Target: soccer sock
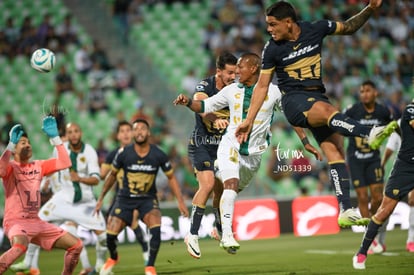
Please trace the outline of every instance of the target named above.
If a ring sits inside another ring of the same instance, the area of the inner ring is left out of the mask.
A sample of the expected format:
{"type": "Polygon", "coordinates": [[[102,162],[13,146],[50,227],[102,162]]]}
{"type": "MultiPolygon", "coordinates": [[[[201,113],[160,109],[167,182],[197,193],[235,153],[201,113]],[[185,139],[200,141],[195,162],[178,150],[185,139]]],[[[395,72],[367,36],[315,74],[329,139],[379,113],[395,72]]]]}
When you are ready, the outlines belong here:
{"type": "Polygon", "coordinates": [[[373,217],[368,225],[368,226],[363,238],[360,249],[359,248],[358,254],[368,255],[367,254],[367,252],[375,237],[376,236],[381,225],[377,222],[375,221],[374,217],[373,217]]]}
{"type": "MultiPolygon", "coordinates": [[[[38,261],[39,259],[40,251],[40,247],[39,245],[37,249],[35,249],[33,257],[31,263],[31,267],[37,269],[39,269],[38,261]]],[[[28,252],[29,251],[25,252],[28,253],[28,252]]]]}
{"type": "Polygon", "coordinates": [[[79,258],[81,251],[84,247],[82,241],[78,240],[78,242],[73,246],[67,249],[64,256],[64,271],[63,269],[62,275],[68,275],[73,274],[77,264],[78,264],[79,258]]]}
{"type": "Polygon", "coordinates": [[[110,258],[114,260],[118,260],[117,243],[117,235],[114,235],[107,232],[107,247],[109,251],[110,255],[110,258]]]}
{"type": "MultiPolygon", "coordinates": [[[[30,243],[29,243],[24,259],[24,261],[25,265],[29,267],[38,268],[38,258],[36,258],[36,251],[40,250],[40,247],[37,245],[30,243]]],[[[38,254],[37,255],[38,257],[38,254]]]]}
{"type": "Polygon", "coordinates": [[[409,222],[408,235],[407,242],[414,242],[414,207],[412,206],[410,207],[409,218],[409,222]]]}
{"type": "MultiPolygon", "coordinates": [[[[87,268],[91,268],[91,265],[88,256],[87,251],[85,247],[83,247],[80,253],[80,254],[79,258],[81,262],[82,268],[86,269],[87,268]]],[[[59,226],[68,232],[72,235],[76,237],[78,237],[77,232],[77,227],[71,224],[65,223],[59,226]]]]}
{"type": "Polygon", "coordinates": [[[365,126],[361,124],[355,120],[339,112],[338,112],[334,114],[328,119],[328,127],[344,136],[353,136],[366,137],[370,134],[371,127],[365,126]]]}
{"type": "Polygon", "coordinates": [[[24,254],[27,249],[27,247],[21,244],[13,244],[12,247],[0,256],[0,274],[3,274],[14,261],[24,254]]]}
{"type": "Polygon", "coordinates": [[[191,222],[190,233],[193,235],[198,235],[198,233],[201,223],[201,221],[205,211],[205,206],[201,206],[193,205],[192,207],[191,218],[191,222]]]}
{"type": "Polygon", "coordinates": [[[149,256],[148,261],[146,264],[146,266],[154,266],[157,255],[160,247],[161,241],[161,235],[160,226],[155,226],[157,227],[150,228],[149,231],[150,236],[149,247],[149,256]]]}
{"type": "Polygon", "coordinates": [[[220,204],[221,219],[222,225],[222,230],[223,234],[230,234],[233,232],[232,229],[232,222],[234,210],[234,205],[237,194],[234,190],[229,189],[225,189],[221,197],[220,204]]]}
{"type": "Polygon", "coordinates": [[[339,205],[341,211],[347,210],[347,209],[351,208],[350,195],[350,179],[348,171],[345,162],[337,162],[333,163],[329,163],[329,170],[330,180],[334,189],[339,205]]]}
{"type": "Polygon", "coordinates": [[[213,210],[215,218],[215,226],[220,234],[221,232],[222,234],[222,228],[220,214],[220,209],[218,208],[213,208],[213,210]]]}
{"type": "Polygon", "coordinates": [[[102,232],[101,234],[97,235],[96,250],[96,257],[95,270],[100,270],[100,269],[104,264],[106,259],[106,252],[108,251],[107,244],[107,240],[106,242],[107,236],[106,232],[102,232]]]}
{"type": "Polygon", "coordinates": [[[138,242],[141,246],[143,251],[144,252],[148,251],[148,245],[147,241],[146,241],[141,227],[139,226],[138,226],[132,231],[134,231],[136,238],[138,242]]]}

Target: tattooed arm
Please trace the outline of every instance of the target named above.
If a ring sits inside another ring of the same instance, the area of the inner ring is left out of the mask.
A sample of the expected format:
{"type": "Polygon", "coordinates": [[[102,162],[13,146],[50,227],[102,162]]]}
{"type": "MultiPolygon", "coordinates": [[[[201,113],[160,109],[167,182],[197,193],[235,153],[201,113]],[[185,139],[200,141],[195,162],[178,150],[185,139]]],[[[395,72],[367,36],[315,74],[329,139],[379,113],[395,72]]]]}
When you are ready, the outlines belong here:
{"type": "Polygon", "coordinates": [[[367,6],[361,11],[357,14],[350,18],[344,22],[337,22],[337,29],[335,33],[336,34],[347,35],[355,33],[358,29],[360,29],[374,12],[374,11],[380,7],[382,0],[371,0],[368,6],[367,6]]]}

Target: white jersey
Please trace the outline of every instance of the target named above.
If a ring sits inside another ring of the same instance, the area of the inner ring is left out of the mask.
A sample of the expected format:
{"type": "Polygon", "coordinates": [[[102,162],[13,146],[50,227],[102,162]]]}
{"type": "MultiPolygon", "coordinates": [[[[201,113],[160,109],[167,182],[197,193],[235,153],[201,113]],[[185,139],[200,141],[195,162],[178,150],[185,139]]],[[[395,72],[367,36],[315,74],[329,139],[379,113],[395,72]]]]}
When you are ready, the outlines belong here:
{"type": "Polygon", "coordinates": [[[202,101],[204,108],[203,112],[208,113],[220,110],[228,106],[230,110],[230,123],[222,137],[222,141],[226,138],[226,144],[232,144],[233,147],[243,155],[262,154],[269,145],[271,134],[270,128],[273,116],[274,110],[278,108],[280,103],[281,95],[280,91],[277,86],[272,84],[269,86],[268,93],[263,104],[258,112],[254,122],[248,141],[240,145],[237,140],[235,134],[236,129],[247,115],[248,108],[250,105],[250,99],[245,100],[245,86],[239,83],[234,83],[225,87],[217,94],[202,101]]]}
{"type": "Polygon", "coordinates": [[[79,185],[81,192],[81,196],[79,200],[74,203],[75,193],[74,183],[70,179],[70,169],[76,170],[80,177],[88,177],[93,176],[99,178],[99,167],[97,154],[94,148],[88,144],[84,144],[81,152],[77,154],[71,153],[67,141],[65,146],[72,161],[72,167],[58,172],[49,177],[50,184],[53,194],[52,198],[43,205],[39,212],[39,217],[43,220],[50,222],[62,222],[70,220],[80,225],[85,228],[92,230],[105,230],[106,226],[104,217],[101,212],[97,215],[93,212],[96,205],[96,200],[92,190],[92,186],[81,183],[79,185]]]}
{"type": "MultiPolygon", "coordinates": [[[[100,181],[100,171],[97,153],[95,149],[90,144],[83,144],[81,151],[77,155],[70,151],[69,145],[66,141],[64,144],[72,161],[72,167],[58,172],[54,174],[50,177],[50,184],[55,197],[57,194],[62,199],[68,202],[74,202],[75,196],[75,183],[72,182],[70,178],[70,169],[74,169],[78,173],[79,177],[95,177],[100,181]]],[[[93,191],[93,186],[80,183],[79,184],[81,192],[81,198],[78,202],[95,201],[95,197],[93,191]]]]}

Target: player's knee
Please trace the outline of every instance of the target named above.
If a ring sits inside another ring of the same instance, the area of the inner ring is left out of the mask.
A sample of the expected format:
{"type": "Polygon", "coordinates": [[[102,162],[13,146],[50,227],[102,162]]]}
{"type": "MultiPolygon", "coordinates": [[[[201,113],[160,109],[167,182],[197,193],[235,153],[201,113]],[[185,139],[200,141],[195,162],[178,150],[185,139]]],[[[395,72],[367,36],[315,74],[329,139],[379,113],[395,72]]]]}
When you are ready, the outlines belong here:
{"type": "Polygon", "coordinates": [[[12,249],[16,250],[17,251],[22,251],[19,254],[19,256],[23,255],[27,250],[27,245],[19,243],[14,244],[12,245],[12,249]]]}
{"type": "Polygon", "coordinates": [[[66,249],[66,251],[77,254],[81,254],[80,253],[83,247],[83,242],[79,239],[77,239],[77,242],[73,245],[70,247],[66,249]]]}

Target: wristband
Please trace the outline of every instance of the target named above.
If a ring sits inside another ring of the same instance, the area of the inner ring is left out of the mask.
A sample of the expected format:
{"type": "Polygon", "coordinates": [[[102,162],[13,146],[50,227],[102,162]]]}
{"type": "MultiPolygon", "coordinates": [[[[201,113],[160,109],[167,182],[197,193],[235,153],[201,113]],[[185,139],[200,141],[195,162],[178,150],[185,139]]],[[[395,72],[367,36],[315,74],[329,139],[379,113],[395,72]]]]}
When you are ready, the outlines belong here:
{"type": "Polygon", "coordinates": [[[8,150],[12,152],[16,152],[15,151],[16,144],[15,144],[11,142],[9,142],[6,148],[6,150],[8,150]]]}
{"type": "Polygon", "coordinates": [[[309,142],[309,141],[307,137],[305,137],[301,139],[301,141],[304,147],[305,146],[310,143],[309,142]]]}
{"type": "Polygon", "coordinates": [[[55,146],[63,144],[63,143],[60,137],[58,136],[54,137],[49,139],[49,140],[51,144],[55,146]]]}
{"type": "Polygon", "coordinates": [[[186,105],[188,107],[190,107],[192,104],[192,99],[190,98],[189,97],[188,102],[186,105]]]}

